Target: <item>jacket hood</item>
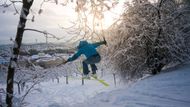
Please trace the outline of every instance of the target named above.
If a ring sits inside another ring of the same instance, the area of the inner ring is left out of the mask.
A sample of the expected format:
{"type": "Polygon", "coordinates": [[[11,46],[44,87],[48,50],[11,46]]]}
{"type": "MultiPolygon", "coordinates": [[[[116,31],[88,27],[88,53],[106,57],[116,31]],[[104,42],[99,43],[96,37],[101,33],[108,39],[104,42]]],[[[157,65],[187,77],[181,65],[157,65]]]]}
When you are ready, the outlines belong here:
{"type": "Polygon", "coordinates": [[[80,41],[78,46],[77,47],[78,49],[86,45],[88,45],[88,42],[85,40],[81,41],[80,41]]]}

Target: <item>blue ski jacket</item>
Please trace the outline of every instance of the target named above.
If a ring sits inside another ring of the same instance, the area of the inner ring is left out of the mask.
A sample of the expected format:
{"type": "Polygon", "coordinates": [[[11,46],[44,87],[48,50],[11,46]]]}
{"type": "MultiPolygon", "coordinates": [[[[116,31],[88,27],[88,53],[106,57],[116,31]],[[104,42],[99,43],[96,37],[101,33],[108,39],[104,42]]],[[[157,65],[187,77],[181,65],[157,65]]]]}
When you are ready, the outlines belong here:
{"type": "Polygon", "coordinates": [[[73,61],[77,59],[80,55],[84,54],[86,57],[87,58],[88,58],[94,55],[99,54],[96,50],[96,48],[100,46],[101,45],[106,44],[106,41],[104,41],[93,43],[89,43],[86,41],[80,41],[79,45],[77,47],[78,51],[71,57],[66,61],[68,62],[73,61]]]}

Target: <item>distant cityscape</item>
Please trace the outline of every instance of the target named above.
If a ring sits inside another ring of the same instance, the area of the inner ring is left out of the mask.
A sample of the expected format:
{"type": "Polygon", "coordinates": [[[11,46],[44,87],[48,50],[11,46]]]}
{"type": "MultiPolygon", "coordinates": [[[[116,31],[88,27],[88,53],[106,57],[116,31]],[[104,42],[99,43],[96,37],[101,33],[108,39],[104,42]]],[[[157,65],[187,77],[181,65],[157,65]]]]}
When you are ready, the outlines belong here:
{"type": "MultiPolygon", "coordinates": [[[[22,44],[21,46],[21,50],[23,50],[27,51],[33,49],[40,51],[41,50],[56,49],[71,49],[75,47],[71,44],[69,44],[69,46],[63,43],[56,44],[52,43],[47,43],[49,44],[43,43],[39,43],[35,44],[22,44]]],[[[1,54],[2,53],[4,53],[9,52],[7,54],[11,52],[12,50],[13,44],[7,44],[5,45],[0,45],[0,56],[1,54]]]]}
{"type": "MultiPolygon", "coordinates": [[[[24,56],[25,55],[30,56],[34,54],[37,54],[42,52],[43,53],[49,54],[62,53],[73,53],[75,49],[73,48],[75,47],[71,47],[73,46],[69,44],[69,46],[62,43],[57,44],[49,43],[48,44],[44,43],[39,43],[35,44],[22,44],[20,50],[20,54],[24,56]]],[[[4,64],[8,63],[12,53],[13,44],[8,44],[6,45],[0,45],[0,64],[4,64]]]]}

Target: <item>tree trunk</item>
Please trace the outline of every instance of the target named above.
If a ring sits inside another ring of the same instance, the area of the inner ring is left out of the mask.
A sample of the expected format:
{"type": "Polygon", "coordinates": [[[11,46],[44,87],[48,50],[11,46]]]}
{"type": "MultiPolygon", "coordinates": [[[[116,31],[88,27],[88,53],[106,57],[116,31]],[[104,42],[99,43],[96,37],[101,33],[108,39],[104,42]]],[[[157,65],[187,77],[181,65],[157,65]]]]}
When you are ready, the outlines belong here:
{"type": "Polygon", "coordinates": [[[12,107],[13,90],[14,90],[13,88],[14,74],[17,61],[19,53],[20,48],[22,41],[23,34],[24,32],[25,24],[27,20],[26,18],[29,13],[29,10],[32,5],[33,1],[34,0],[22,0],[23,4],[20,15],[20,18],[19,23],[17,28],[17,32],[15,40],[13,49],[13,53],[10,59],[10,62],[8,68],[7,82],[7,86],[6,90],[7,92],[6,99],[6,103],[8,107],[12,107]]]}
{"type": "MultiPolygon", "coordinates": [[[[154,47],[153,55],[154,57],[153,56],[154,60],[153,58],[154,62],[153,69],[152,70],[152,74],[156,74],[161,71],[161,70],[164,66],[166,64],[163,64],[160,62],[162,58],[163,57],[161,52],[160,51],[159,42],[160,42],[159,38],[160,40],[162,33],[163,30],[161,25],[159,25],[158,32],[158,34],[155,40],[154,47]]],[[[160,10],[162,5],[164,1],[165,0],[160,0],[159,3],[157,11],[159,21],[160,20],[162,19],[161,14],[161,10],[160,10]]]]}

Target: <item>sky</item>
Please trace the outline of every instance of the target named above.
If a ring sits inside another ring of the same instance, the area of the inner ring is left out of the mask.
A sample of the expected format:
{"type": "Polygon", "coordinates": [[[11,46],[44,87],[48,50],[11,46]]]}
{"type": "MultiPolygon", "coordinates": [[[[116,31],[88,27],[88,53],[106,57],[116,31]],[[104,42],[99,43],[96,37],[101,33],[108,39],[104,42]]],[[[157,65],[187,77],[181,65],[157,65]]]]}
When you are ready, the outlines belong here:
{"type": "MultiPolygon", "coordinates": [[[[68,34],[62,29],[60,29],[59,25],[62,26],[67,27],[72,26],[70,22],[74,22],[75,21],[77,17],[77,13],[75,11],[75,3],[70,3],[66,6],[59,5],[65,0],[59,0],[59,4],[57,5],[54,3],[45,3],[42,7],[43,11],[42,14],[37,14],[40,8],[40,3],[41,5],[42,0],[34,0],[34,2],[32,6],[32,12],[28,15],[27,19],[31,19],[34,13],[35,15],[35,21],[31,23],[31,20],[28,20],[26,24],[26,28],[32,28],[37,29],[42,31],[46,31],[64,39],[58,40],[49,38],[48,41],[51,42],[63,42],[67,40],[73,36],[68,34]]],[[[19,19],[19,14],[14,15],[15,12],[13,7],[12,6],[10,7],[5,9],[5,8],[0,7],[0,44],[8,44],[13,43],[10,41],[10,37],[14,39],[16,35],[16,31],[19,19]]],[[[105,27],[106,28],[113,23],[117,16],[118,17],[121,13],[122,9],[124,0],[119,0],[120,4],[114,9],[113,9],[109,12],[105,13],[105,17],[104,21],[105,27]]],[[[38,33],[29,31],[25,31],[24,34],[23,39],[23,43],[45,43],[46,39],[43,34],[38,33]]],[[[17,7],[22,7],[21,6],[21,4],[17,4],[17,7]]],[[[0,2],[1,5],[3,0],[1,1],[0,2]]],[[[20,8],[18,9],[20,13],[20,8]]]]}

